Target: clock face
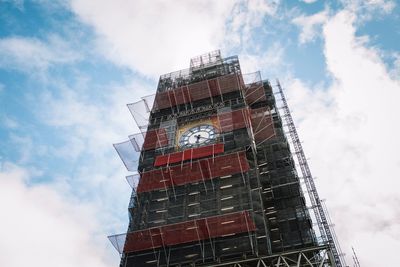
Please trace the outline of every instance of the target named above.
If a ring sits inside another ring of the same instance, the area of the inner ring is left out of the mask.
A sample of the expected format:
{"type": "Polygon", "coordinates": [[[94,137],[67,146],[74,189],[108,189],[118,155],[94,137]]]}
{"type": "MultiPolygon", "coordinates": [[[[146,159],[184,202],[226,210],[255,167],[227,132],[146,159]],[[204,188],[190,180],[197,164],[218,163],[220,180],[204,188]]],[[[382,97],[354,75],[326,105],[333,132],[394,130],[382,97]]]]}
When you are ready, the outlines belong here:
{"type": "Polygon", "coordinates": [[[179,146],[182,147],[195,147],[207,144],[213,143],[217,137],[217,131],[215,127],[211,125],[207,124],[202,124],[193,127],[189,129],[182,134],[179,139],[179,146]]]}

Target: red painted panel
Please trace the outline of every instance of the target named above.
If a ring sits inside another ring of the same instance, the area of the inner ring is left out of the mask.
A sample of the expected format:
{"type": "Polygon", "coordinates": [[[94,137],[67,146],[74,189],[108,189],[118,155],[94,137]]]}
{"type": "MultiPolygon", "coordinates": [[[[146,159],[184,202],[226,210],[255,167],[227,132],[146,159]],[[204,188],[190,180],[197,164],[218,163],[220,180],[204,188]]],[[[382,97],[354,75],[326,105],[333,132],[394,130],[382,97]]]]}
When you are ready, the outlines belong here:
{"type": "Polygon", "coordinates": [[[221,92],[224,94],[225,93],[231,92],[239,90],[238,76],[235,74],[231,74],[220,77],[218,77],[218,80],[221,92]]]}
{"type": "Polygon", "coordinates": [[[187,160],[193,159],[197,159],[206,157],[223,153],[224,151],[224,145],[222,144],[212,144],[214,145],[210,145],[197,148],[188,149],[183,151],[172,153],[165,155],[161,155],[156,157],[155,161],[154,166],[161,166],[169,164],[176,163],[187,160]]]}
{"type": "Polygon", "coordinates": [[[165,168],[143,172],[141,175],[137,189],[138,193],[172,187],[172,185],[177,186],[210,179],[217,177],[229,175],[249,171],[249,165],[246,158],[245,152],[242,151],[213,158],[209,158],[186,163],[182,165],[177,165],[165,168]]]}
{"type": "Polygon", "coordinates": [[[254,136],[255,142],[258,143],[262,142],[271,138],[275,137],[276,135],[272,116],[269,109],[265,107],[261,108],[257,109],[251,110],[251,118],[254,136]]]}
{"type": "Polygon", "coordinates": [[[168,108],[180,104],[189,103],[189,102],[207,98],[239,90],[243,87],[238,84],[242,79],[240,75],[232,74],[228,75],[222,76],[215,79],[206,80],[191,84],[186,86],[179,87],[175,89],[159,93],[156,94],[154,108],[159,110],[160,109],[168,108]]]}
{"type": "Polygon", "coordinates": [[[166,92],[158,92],[155,97],[154,106],[155,109],[162,109],[166,108],[171,107],[171,104],[168,95],[168,91],[164,91],[166,92]]]}
{"type": "Polygon", "coordinates": [[[153,149],[161,147],[168,145],[168,139],[166,131],[164,128],[158,128],[160,129],[151,130],[147,132],[145,138],[143,146],[143,149],[146,150],[153,149]]]}
{"type": "Polygon", "coordinates": [[[196,101],[201,99],[210,98],[210,91],[208,87],[208,83],[207,80],[205,80],[200,82],[199,82],[188,85],[189,89],[190,96],[193,101],[196,101]]]}
{"type": "Polygon", "coordinates": [[[262,101],[266,101],[266,98],[264,88],[262,83],[260,82],[261,83],[256,83],[252,84],[249,88],[245,89],[245,97],[246,103],[250,105],[254,103],[262,101]]]}
{"type": "Polygon", "coordinates": [[[255,231],[256,229],[255,225],[248,211],[243,211],[234,213],[188,221],[180,223],[169,225],[128,233],[124,248],[124,252],[126,253],[145,250],[162,247],[163,246],[170,246],[202,240],[206,239],[247,232],[255,231]]]}
{"type": "Polygon", "coordinates": [[[184,86],[180,87],[173,91],[175,92],[176,103],[180,105],[185,103],[190,102],[190,98],[188,88],[187,86],[184,86]]]}
{"type": "Polygon", "coordinates": [[[228,132],[232,131],[236,129],[245,128],[249,125],[249,112],[247,108],[243,108],[245,109],[236,110],[231,112],[222,113],[218,115],[218,118],[220,123],[221,131],[224,132],[228,132]]]}
{"type": "Polygon", "coordinates": [[[219,84],[217,79],[210,79],[212,80],[208,80],[208,85],[210,89],[212,96],[214,96],[221,95],[221,91],[219,87],[219,84]]]}

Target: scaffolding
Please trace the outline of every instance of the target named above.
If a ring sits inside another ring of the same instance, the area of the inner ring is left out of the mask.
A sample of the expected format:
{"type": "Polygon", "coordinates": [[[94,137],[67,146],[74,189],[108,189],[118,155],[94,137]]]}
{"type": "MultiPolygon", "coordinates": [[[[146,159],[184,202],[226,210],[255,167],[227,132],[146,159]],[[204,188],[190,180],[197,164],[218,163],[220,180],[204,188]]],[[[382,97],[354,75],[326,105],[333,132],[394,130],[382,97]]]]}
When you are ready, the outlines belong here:
{"type": "Polygon", "coordinates": [[[296,154],[299,165],[306,187],[307,194],[312,206],[312,210],[317,223],[318,229],[324,243],[328,244],[330,251],[333,255],[333,258],[337,267],[346,266],[344,255],[342,252],[334,230],[329,223],[330,219],[329,215],[319,196],[309,167],[296,129],[282,88],[278,80],[277,81],[277,88],[282,102],[283,118],[285,118],[286,124],[290,138],[292,142],[295,154],[296,154]]]}
{"type": "Polygon", "coordinates": [[[161,75],[156,95],[144,97],[140,101],[127,105],[139,128],[139,133],[128,136],[130,140],[113,145],[128,170],[137,172],[126,177],[133,190],[129,206],[129,226],[126,234],[110,236],[110,240],[122,256],[121,266],[187,266],[237,266],[227,264],[233,262],[239,266],[317,266],[338,266],[332,246],[327,243],[319,243],[317,235],[327,233],[313,228],[314,214],[310,215],[290,147],[285,135],[282,119],[278,112],[272,87],[268,81],[263,81],[260,72],[241,74],[238,57],[222,58],[218,50],[192,59],[189,69],[161,75]],[[183,147],[179,145],[179,136],[194,125],[212,125],[216,132],[214,140],[208,140],[206,144],[183,147]]]}

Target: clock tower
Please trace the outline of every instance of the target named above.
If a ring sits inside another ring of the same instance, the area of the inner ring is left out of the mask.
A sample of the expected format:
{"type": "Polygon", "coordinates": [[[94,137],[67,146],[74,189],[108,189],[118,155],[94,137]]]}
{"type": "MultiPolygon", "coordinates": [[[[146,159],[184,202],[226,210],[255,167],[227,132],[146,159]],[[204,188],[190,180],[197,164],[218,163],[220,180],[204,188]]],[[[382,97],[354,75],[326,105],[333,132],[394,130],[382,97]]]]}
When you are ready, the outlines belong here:
{"type": "MultiPolygon", "coordinates": [[[[190,68],[162,75],[159,80],[156,94],[141,101],[128,105],[142,133],[131,135],[128,141],[114,145],[128,170],[138,172],[127,177],[133,188],[129,209],[129,226],[126,234],[110,236],[111,241],[121,254],[121,267],[208,266],[342,266],[340,256],[317,194],[303,190],[293,154],[303,154],[297,139],[291,138],[296,147],[291,147],[285,133],[285,125],[293,126],[283,93],[279,85],[275,91],[268,80],[262,80],[259,72],[243,74],[237,56],[223,58],[218,50],[191,59],[190,68]],[[278,111],[276,94],[280,94],[283,107],[283,117],[278,111]]],[[[296,133],[294,126],[290,133],[296,133]]],[[[308,163],[299,161],[302,166],[308,163]]],[[[309,179],[303,183],[309,185],[309,179]]]]}

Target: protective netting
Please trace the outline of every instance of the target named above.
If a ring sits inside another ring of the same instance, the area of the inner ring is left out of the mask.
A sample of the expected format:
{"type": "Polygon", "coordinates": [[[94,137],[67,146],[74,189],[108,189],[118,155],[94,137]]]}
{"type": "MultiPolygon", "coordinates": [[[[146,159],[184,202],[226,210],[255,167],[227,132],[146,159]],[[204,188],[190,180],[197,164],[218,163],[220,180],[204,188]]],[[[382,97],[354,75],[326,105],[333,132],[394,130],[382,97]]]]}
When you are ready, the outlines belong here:
{"type": "Polygon", "coordinates": [[[252,73],[243,75],[244,83],[245,83],[244,94],[245,100],[248,105],[251,105],[258,102],[262,101],[266,101],[266,97],[260,72],[254,72],[256,73],[252,73]]]}
{"type": "Polygon", "coordinates": [[[191,84],[196,82],[230,74],[235,73],[241,73],[239,61],[237,56],[234,56],[222,58],[220,54],[219,50],[218,50],[193,58],[192,57],[190,68],[172,72],[160,76],[159,82],[157,88],[157,92],[163,92],[175,89],[182,86],[191,84]]]}
{"type": "MultiPolygon", "coordinates": [[[[128,171],[136,171],[138,164],[138,160],[140,155],[139,152],[149,150],[161,148],[170,148],[175,146],[176,126],[176,120],[166,122],[165,124],[160,124],[161,128],[151,130],[146,132],[134,134],[129,136],[129,140],[118,144],[113,144],[128,171]]],[[[237,129],[246,128],[250,127],[251,124],[250,119],[250,112],[248,108],[238,110],[223,112],[217,114],[210,117],[210,121],[216,121],[218,125],[215,125],[219,130],[222,133],[230,132],[237,129]]],[[[186,160],[188,156],[187,151],[185,155],[178,153],[168,156],[171,157],[175,160],[179,159],[183,156],[186,160]]],[[[157,166],[161,166],[166,161],[165,157],[160,160],[157,166]]],[[[214,146],[213,148],[218,150],[219,152],[220,148],[218,145],[218,148],[214,146]]],[[[267,129],[263,129],[261,133],[265,133],[267,129]]],[[[196,157],[198,158],[202,157],[201,154],[196,157]]],[[[265,135],[259,134],[260,137],[265,135]]]]}
{"type": "MultiPolygon", "coordinates": [[[[151,130],[145,133],[132,135],[130,137],[132,144],[136,151],[144,150],[148,150],[160,148],[173,147],[175,144],[175,138],[177,126],[176,125],[176,120],[170,120],[170,121],[160,124],[160,128],[151,130]]],[[[210,121],[216,121],[218,125],[214,125],[223,133],[226,132],[230,132],[237,129],[249,127],[250,123],[250,114],[248,108],[240,109],[239,110],[222,112],[210,117],[210,121]]]]}
{"type": "MultiPolygon", "coordinates": [[[[248,211],[243,211],[224,215],[204,218],[174,224],[151,228],[144,230],[127,233],[125,245],[122,251],[126,253],[176,245],[195,241],[220,237],[246,232],[256,231],[255,225],[248,211]]],[[[123,239],[123,235],[117,235],[109,238],[114,245],[121,254],[120,245],[117,239],[123,239]]]]}
{"type": "Polygon", "coordinates": [[[159,92],[156,94],[154,103],[153,110],[159,110],[199,100],[209,98],[231,92],[240,90],[241,87],[239,75],[235,73],[215,78],[201,81],[187,85],[181,86],[175,89],[162,92],[159,92]]]}
{"type": "Polygon", "coordinates": [[[214,145],[210,145],[196,148],[192,148],[185,150],[164,155],[160,155],[155,158],[155,161],[154,166],[161,166],[180,162],[185,161],[191,159],[197,159],[205,157],[212,156],[214,157],[215,155],[220,154],[224,152],[224,145],[222,144],[212,144],[214,145]]]}
{"type": "Polygon", "coordinates": [[[143,146],[145,140],[146,132],[142,132],[144,133],[138,133],[130,135],[129,134],[129,139],[131,142],[132,146],[136,152],[140,152],[143,146]]]}
{"type": "Polygon", "coordinates": [[[273,118],[272,119],[272,114],[269,108],[267,107],[261,107],[263,108],[253,109],[251,111],[251,118],[253,131],[254,135],[254,139],[257,145],[259,145],[272,138],[276,135],[273,118]]]}
{"type": "Polygon", "coordinates": [[[125,242],[127,234],[120,234],[116,235],[108,236],[108,238],[116,250],[121,254],[123,253],[124,247],[125,242]]]}
{"type": "Polygon", "coordinates": [[[128,108],[132,115],[140,131],[142,132],[146,131],[147,127],[148,127],[149,119],[150,112],[154,101],[154,94],[153,96],[153,101],[148,98],[152,96],[150,96],[139,101],[134,103],[127,104],[128,108]]]}
{"type": "Polygon", "coordinates": [[[135,149],[130,140],[127,141],[119,143],[113,145],[128,171],[133,171],[137,170],[139,157],[139,153],[136,152],[135,149]]]}
{"type": "Polygon", "coordinates": [[[169,140],[166,129],[162,128],[158,128],[160,129],[156,129],[148,131],[147,131],[144,139],[143,148],[145,150],[160,148],[168,145],[169,144],[169,140]]]}
{"type": "Polygon", "coordinates": [[[191,58],[190,63],[190,67],[191,71],[195,71],[197,69],[201,69],[205,67],[209,67],[216,64],[220,64],[222,63],[222,59],[221,55],[220,50],[215,50],[196,57],[191,58]]]}
{"type": "Polygon", "coordinates": [[[137,173],[130,175],[126,176],[126,179],[128,183],[132,189],[136,189],[137,186],[140,178],[140,174],[138,173],[137,173]]]}
{"type": "Polygon", "coordinates": [[[249,110],[246,108],[242,109],[241,109],[230,112],[226,112],[218,114],[217,115],[220,126],[222,132],[230,132],[237,129],[244,128],[248,127],[250,124],[249,114],[249,110]]]}
{"type": "Polygon", "coordinates": [[[203,181],[218,177],[249,171],[249,165],[244,151],[243,151],[212,158],[204,159],[179,165],[143,172],[137,188],[138,193],[182,185],[199,181],[203,181]]]}

